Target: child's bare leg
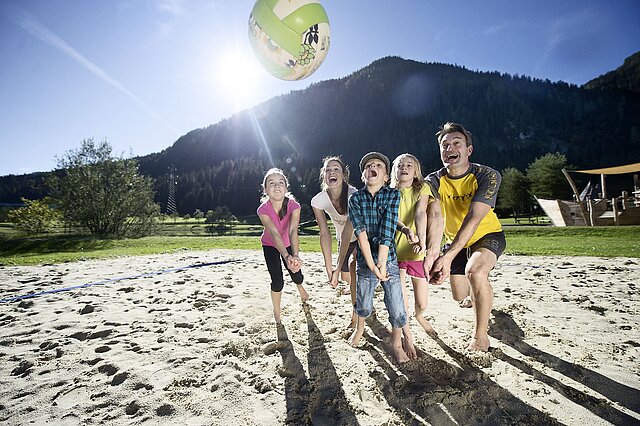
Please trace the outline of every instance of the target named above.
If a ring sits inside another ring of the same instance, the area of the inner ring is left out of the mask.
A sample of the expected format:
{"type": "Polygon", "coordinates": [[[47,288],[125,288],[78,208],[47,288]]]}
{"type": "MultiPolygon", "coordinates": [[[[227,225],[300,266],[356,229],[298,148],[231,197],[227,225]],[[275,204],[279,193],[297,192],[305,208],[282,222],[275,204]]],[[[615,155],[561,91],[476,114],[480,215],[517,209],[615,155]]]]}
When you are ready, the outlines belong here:
{"type": "Polygon", "coordinates": [[[357,347],[363,335],[364,331],[365,322],[365,318],[357,316],[356,328],[349,338],[348,341],[349,345],[353,347],[357,347]]]}
{"type": "Polygon", "coordinates": [[[274,317],[276,324],[280,324],[281,322],[281,298],[282,292],[279,292],[271,291],[271,295],[272,303],[273,307],[274,317]]]}
{"type": "Polygon", "coordinates": [[[399,269],[400,281],[401,288],[405,307],[405,312],[406,310],[407,315],[409,315],[408,304],[408,298],[407,289],[405,283],[405,279],[407,275],[405,269],[399,269]]]}
{"type": "MultiPolygon", "coordinates": [[[[398,363],[404,363],[410,360],[407,354],[403,348],[402,341],[402,337],[404,330],[403,328],[395,328],[395,326],[392,330],[392,347],[393,353],[398,363]]],[[[411,346],[413,349],[413,343],[411,337],[411,346]]],[[[409,336],[411,336],[410,330],[408,330],[409,336]]],[[[409,327],[405,325],[405,327],[409,327]]],[[[413,350],[415,351],[415,347],[413,350]]]]}
{"type": "Polygon", "coordinates": [[[429,336],[433,338],[437,337],[437,333],[429,322],[424,316],[424,314],[427,308],[429,299],[428,290],[428,285],[425,279],[412,278],[412,282],[414,290],[415,302],[415,318],[429,336]]]}
{"type": "Polygon", "coordinates": [[[351,323],[349,328],[357,328],[357,319],[358,317],[355,311],[356,297],[356,287],[357,283],[356,274],[356,262],[354,258],[350,264],[350,272],[349,270],[350,279],[349,284],[350,288],[350,292],[352,311],[351,323]]]}
{"type": "Polygon", "coordinates": [[[308,301],[309,297],[308,293],[306,291],[302,285],[303,284],[298,284],[297,287],[298,291],[300,295],[301,301],[304,303],[308,301]]]}

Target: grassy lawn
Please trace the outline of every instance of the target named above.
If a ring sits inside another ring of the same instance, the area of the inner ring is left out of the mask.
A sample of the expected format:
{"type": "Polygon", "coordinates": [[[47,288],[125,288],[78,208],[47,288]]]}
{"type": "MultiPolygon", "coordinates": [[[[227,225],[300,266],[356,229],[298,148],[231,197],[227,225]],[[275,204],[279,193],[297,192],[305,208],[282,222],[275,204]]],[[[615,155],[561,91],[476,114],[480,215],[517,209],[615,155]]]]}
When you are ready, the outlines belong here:
{"type": "MultiPolygon", "coordinates": [[[[40,237],[20,237],[14,234],[2,233],[0,237],[0,265],[25,265],[58,263],[88,259],[174,252],[180,250],[235,249],[260,249],[259,236],[174,236],[166,235],[146,237],[140,239],[108,240],[82,236],[55,235],[40,237]]],[[[504,226],[507,239],[507,253],[522,255],[550,255],[615,257],[619,256],[640,258],[640,226],[610,227],[575,227],[559,228],[548,226],[504,226]]],[[[301,252],[320,252],[318,236],[300,236],[301,252]]]]}

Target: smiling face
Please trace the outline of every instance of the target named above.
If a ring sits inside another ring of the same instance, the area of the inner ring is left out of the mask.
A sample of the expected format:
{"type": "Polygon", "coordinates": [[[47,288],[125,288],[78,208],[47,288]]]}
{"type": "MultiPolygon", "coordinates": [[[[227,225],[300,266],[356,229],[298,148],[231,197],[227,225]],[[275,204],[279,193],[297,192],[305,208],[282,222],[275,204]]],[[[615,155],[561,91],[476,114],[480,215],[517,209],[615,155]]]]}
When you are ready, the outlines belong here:
{"type": "Polygon", "coordinates": [[[342,165],[338,161],[334,160],[330,160],[325,164],[324,169],[324,173],[323,182],[326,189],[331,189],[340,188],[345,178],[344,171],[342,165]]]}
{"type": "Polygon", "coordinates": [[[380,187],[384,185],[387,181],[389,177],[387,171],[385,162],[377,158],[373,158],[365,163],[362,174],[362,179],[367,187],[380,187]]]}
{"type": "Polygon", "coordinates": [[[473,146],[467,144],[464,134],[460,132],[453,132],[445,135],[439,140],[441,159],[444,166],[448,168],[449,173],[456,174],[460,174],[466,171],[469,166],[469,158],[473,150],[473,146]]]}
{"type": "Polygon", "coordinates": [[[272,202],[277,202],[283,200],[287,192],[287,184],[286,180],[284,176],[278,173],[273,173],[265,177],[263,188],[264,192],[272,202]]]}

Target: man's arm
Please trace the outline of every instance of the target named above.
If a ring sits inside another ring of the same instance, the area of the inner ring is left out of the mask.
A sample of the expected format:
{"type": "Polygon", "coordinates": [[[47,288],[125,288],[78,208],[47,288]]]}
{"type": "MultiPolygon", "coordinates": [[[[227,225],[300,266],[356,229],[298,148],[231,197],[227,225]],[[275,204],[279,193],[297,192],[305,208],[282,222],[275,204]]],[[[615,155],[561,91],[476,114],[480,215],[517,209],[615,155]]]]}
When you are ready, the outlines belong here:
{"type": "Polygon", "coordinates": [[[456,255],[461,251],[470,240],[483,218],[488,214],[491,209],[490,205],[480,202],[471,202],[468,212],[463,221],[460,229],[457,233],[450,247],[445,254],[437,258],[431,270],[432,281],[436,284],[442,283],[445,279],[449,277],[451,264],[456,255]]]}

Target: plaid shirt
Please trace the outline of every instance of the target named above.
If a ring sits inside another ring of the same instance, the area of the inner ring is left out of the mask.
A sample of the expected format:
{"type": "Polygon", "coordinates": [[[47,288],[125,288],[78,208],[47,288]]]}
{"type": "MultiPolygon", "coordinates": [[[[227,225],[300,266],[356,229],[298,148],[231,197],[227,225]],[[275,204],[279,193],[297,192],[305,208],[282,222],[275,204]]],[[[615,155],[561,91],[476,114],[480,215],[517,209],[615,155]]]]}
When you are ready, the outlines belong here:
{"type": "MultiPolygon", "coordinates": [[[[349,217],[357,237],[361,232],[366,231],[371,248],[373,259],[377,263],[378,245],[385,245],[389,247],[388,261],[396,260],[396,252],[394,240],[397,225],[400,200],[400,192],[396,189],[384,185],[373,197],[365,188],[361,188],[349,198],[349,217]]],[[[363,265],[366,261],[358,249],[357,260],[359,265],[363,265]]]]}

